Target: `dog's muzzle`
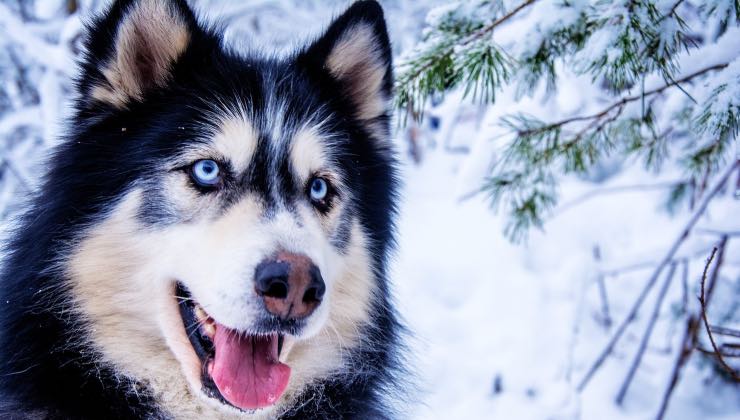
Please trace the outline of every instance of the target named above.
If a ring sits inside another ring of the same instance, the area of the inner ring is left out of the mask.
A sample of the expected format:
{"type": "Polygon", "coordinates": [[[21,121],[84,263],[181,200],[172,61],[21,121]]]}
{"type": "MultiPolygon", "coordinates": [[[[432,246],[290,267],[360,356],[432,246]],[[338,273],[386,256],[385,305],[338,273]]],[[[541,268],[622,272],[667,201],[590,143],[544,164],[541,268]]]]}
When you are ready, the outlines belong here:
{"type": "Polygon", "coordinates": [[[201,362],[203,391],[210,396],[242,410],[252,410],[273,405],[285,391],[289,382],[291,370],[289,366],[279,361],[286,335],[296,336],[301,332],[307,318],[320,306],[326,290],[319,268],[306,256],[284,252],[280,252],[256,266],[254,277],[254,289],[264,305],[264,313],[253,321],[249,332],[230,329],[211,317],[190,294],[183,284],[178,283],[176,294],[185,329],[192,345],[201,362]]]}

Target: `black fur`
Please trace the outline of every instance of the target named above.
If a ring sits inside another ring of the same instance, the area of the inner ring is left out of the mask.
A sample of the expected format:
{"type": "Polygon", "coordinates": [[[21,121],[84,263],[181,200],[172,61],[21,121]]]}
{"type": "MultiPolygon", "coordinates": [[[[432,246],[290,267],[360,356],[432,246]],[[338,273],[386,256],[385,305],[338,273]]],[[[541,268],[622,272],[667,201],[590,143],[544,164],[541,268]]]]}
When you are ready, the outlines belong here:
{"type": "MultiPolygon", "coordinates": [[[[272,96],[278,95],[287,103],[286,135],[309,116],[321,115],[328,118],[335,143],[332,148],[352,191],[350,210],[357,215],[368,233],[381,297],[375,304],[373,325],[364,331],[370,345],[350,355],[353,372],[315,384],[283,418],[390,418],[393,412],[382,401],[397,379],[399,326],[391,306],[386,278],[386,262],[393,243],[397,180],[394,158],[386,140],[373,138],[366,124],[353,118],[351,100],[342,94],[346,88],[323,68],[326,57],[341,33],[360,21],[371,25],[388,69],[383,89],[389,94],[392,86],[390,46],[380,5],[373,1],[356,2],[317,42],[289,59],[278,60],[258,55],[240,56],[223,48],[219,34],[200,25],[184,0],[168,0],[190,28],[191,38],[188,48],[172,67],[170,80],[165,86],[148,88],[142,101],[131,101],[124,110],[90,99],[91,87],[104,81],[99,69],[111,57],[117,25],[136,0],[116,1],[105,15],[91,24],[78,89],[76,112],[69,125],[67,138],[54,152],[40,191],[33,197],[6,249],[0,283],[0,418],[68,418],[81,419],[168,418],[144,385],[120,382],[111,367],[100,365],[84,342],[85,326],[71,311],[60,311],[71,294],[63,270],[66,255],[89,226],[96,224],[133,184],[144,188],[148,197],[140,218],[147,223],[162,224],[183,222],[156,205],[159,192],[154,185],[160,162],[177,153],[183,143],[196,141],[205,131],[204,111],[215,112],[212,98],[240,103],[260,115],[272,96]]],[[[233,199],[224,201],[225,208],[247,190],[259,192],[268,203],[275,197],[294,197],[304,190],[291,179],[287,160],[268,162],[263,140],[251,170],[241,178],[231,179],[233,199]]],[[[338,232],[338,245],[345,243],[347,232],[338,232]]],[[[388,129],[389,115],[377,117],[388,129]]]]}

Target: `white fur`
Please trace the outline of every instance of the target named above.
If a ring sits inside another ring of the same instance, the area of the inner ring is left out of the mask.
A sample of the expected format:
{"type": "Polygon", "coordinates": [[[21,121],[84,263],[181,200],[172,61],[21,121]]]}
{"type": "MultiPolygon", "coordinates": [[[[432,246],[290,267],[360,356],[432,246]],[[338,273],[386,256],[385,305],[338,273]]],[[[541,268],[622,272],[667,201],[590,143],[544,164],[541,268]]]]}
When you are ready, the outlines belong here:
{"type": "Polygon", "coordinates": [[[322,140],[314,129],[307,129],[305,128],[298,131],[293,140],[290,153],[291,162],[294,172],[302,179],[305,183],[312,174],[327,166],[328,160],[324,148],[322,144],[322,140]]]}
{"type": "Polygon", "coordinates": [[[225,118],[219,125],[220,130],[213,139],[213,144],[217,152],[223,157],[229,159],[235,172],[239,173],[247,169],[257,145],[258,138],[258,134],[248,119],[242,114],[225,118]]]}

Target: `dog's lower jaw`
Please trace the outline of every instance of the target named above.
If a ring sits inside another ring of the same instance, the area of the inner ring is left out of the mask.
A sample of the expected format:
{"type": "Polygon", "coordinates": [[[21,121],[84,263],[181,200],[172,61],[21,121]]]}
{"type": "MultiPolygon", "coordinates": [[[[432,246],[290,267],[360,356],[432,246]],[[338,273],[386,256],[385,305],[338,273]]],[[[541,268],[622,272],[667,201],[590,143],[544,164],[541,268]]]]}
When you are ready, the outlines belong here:
{"type": "Polygon", "coordinates": [[[183,328],[187,333],[188,340],[197,356],[200,363],[202,389],[204,393],[226,405],[248,412],[272,406],[280,399],[290,379],[290,366],[280,361],[286,331],[279,326],[255,334],[233,329],[221,324],[207,313],[197,300],[182,283],[177,282],[175,297],[181,318],[183,328]]]}

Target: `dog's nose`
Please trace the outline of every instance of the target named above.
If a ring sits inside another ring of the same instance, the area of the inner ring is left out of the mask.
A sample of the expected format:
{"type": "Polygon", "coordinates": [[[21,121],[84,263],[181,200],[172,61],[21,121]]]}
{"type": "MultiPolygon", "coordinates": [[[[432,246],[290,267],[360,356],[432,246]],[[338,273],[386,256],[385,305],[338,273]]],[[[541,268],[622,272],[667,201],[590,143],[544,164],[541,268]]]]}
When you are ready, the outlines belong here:
{"type": "Polygon", "coordinates": [[[258,265],[255,271],[255,290],[263,298],[267,311],[283,319],[300,319],[309,316],[319,305],[323,298],[326,288],[319,269],[312,262],[309,258],[303,255],[281,252],[274,258],[264,261],[258,265]]]}

